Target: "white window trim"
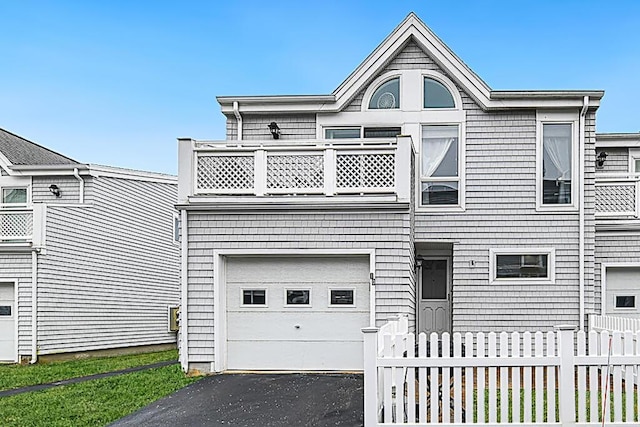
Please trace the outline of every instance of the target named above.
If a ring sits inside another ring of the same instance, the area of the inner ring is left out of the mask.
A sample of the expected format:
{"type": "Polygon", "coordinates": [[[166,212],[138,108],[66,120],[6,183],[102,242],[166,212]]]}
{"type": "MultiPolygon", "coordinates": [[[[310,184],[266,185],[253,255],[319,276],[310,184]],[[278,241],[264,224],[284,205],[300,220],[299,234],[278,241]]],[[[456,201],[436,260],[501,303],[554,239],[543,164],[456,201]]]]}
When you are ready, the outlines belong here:
{"type": "Polygon", "coordinates": [[[640,148],[629,148],[628,154],[629,168],[629,172],[632,173],[636,174],[640,174],[640,171],[636,171],[635,168],[635,162],[636,160],[640,160],[640,148]]]}
{"type": "Polygon", "coordinates": [[[354,308],[357,306],[356,293],[356,287],[329,287],[327,295],[327,307],[332,308],[354,308]],[[351,291],[353,294],[353,304],[331,304],[331,291],[351,291]]]}
{"type": "Polygon", "coordinates": [[[466,137],[466,122],[426,122],[420,124],[420,137],[417,151],[416,168],[417,185],[416,186],[416,212],[464,212],[466,208],[466,137]],[[446,178],[433,179],[433,181],[445,181],[458,182],[459,203],[456,205],[422,205],[422,164],[422,136],[424,127],[434,125],[441,126],[452,125],[458,125],[458,179],[446,178]]]}
{"type": "Polygon", "coordinates": [[[312,298],[313,296],[312,289],[309,287],[285,287],[283,294],[283,306],[285,309],[296,308],[312,308],[313,304],[312,298]],[[287,300],[287,291],[309,291],[309,304],[289,304],[287,300]]]}
{"type": "Polygon", "coordinates": [[[363,137],[363,126],[357,125],[353,125],[355,126],[323,126],[322,129],[322,134],[321,139],[329,139],[333,140],[335,139],[339,140],[348,139],[362,139],[363,137]],[[356,128],[359,132],[359,137],[357,138],[327,138],[326,135],[326,131],[331,130],[345,130],[347,129],[356,130],[356,128]]]}
{"type": "Polygon", "coordinates": [[[628,312],[637,311],[638,307],[638,296],[627,292],[628,293],[617,293],[613,295],[613,305],[612,309],[615,311],[628,312]],[[616,307],[616,300],[618,296],[623,296],[625,297],[630,296],[634,297],[634,306],[632,307],[616,307]]]}
{"type": "Polygon", "coordinates": [[[364,94],[361,107],[363,111],[402,111],[404,102],[403,91],[403,81],[402,72],[398,71],[392,71],[383,74],[370,84],[364,94]],[[371,98],[380,86],[391,80],[396,78],[399,78],[399,101],[397,107],[389,109],[375,109],[369,108],[371,98]]]}
{"type": "Polygon", "coordinates": [[[555,284],[555,248],[489,248],[489,284],[515,284],[519,285],[528,284],[555,284]],[[547,265],[548,273],[548,277],[544,278],[497,278],[497,255],[533,255],[539,254],[548,256],[547,265]]]}
{"type": "Polygon", "coordinates": [[[31,185],[5,185],[0,187],[0,207],[5,208],[28,208],[32,205],[32,200],[31,185]],[[3,194],[4,190],[9,190],[12,189],[26,189],[26,203],[3,203],[3,194]]]}
{"type": "Polygon", "coordinates": [[[431,112],[444,111],[456,111],[462,109],[462,98],[459,91],[452,82],[443,75],[437,72],[430,70],[421,70],[421,98],[422,96],[421,104],[422,110],[431,112]],[[449,92],[451,94],[454,101],[454,107],[436,108],[428,108],[424,107],[424,83],[425,77],[436,81],[442,84],[449,92]]]}
{"type": "Polygon", "coordinates": [[[239,306],[241,307],[250,308],[268,308],[268,290],[265,288],[249,287],[251,288],[240,288],[240,302],[239,306]],[[244,297],[244,291],[264,291],[265,293],[265,303],[263,304],[246,304],[245,305],[243,295],[244,297]]]}
{"type": "Polygon", "coordinates": [[[579,165],[578,160],[580,157],[578,152],[579,148],[578,139],[578,113],[556,112],[552,112],[536,111],[536,211],[547,212],[573,212],[579,210],[579,196],[580,178],[578,173],[579,165]],[[543,124],[570,124],[572,135],[572,164],[571,203],[567,204],[543,205],[543,198],[542,174],[543,166],[543,124]]]}

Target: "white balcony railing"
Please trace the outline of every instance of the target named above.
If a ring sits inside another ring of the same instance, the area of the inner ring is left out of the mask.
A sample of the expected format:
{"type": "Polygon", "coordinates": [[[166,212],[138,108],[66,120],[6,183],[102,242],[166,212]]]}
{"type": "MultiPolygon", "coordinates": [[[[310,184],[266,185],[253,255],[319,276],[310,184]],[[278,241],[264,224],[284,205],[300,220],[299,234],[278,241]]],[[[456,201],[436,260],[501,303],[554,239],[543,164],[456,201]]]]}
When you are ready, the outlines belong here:
{"type": "Polygon", "coordinates": [[[28,242],[32,240],[34,227],[34,215],[33,210],[29,209],[3,208],[0,208],[0,242],[9,242],[23,241],[28,242]]]}
{"type": "Polygon", "coordinates": [[[353,141],[325,140],[303,141],[236,141],[202,142],[190,140],[181,140],[180,160],[180,176],[191,176],[192,182],[182,182],[181,199],[190,196],[250,196],[313,195],[321,196],[395,194],[399,200],[409,198],[412,145],[410,138],[401,137],[391,140],[363,140],[353,141]],[[183,175],[182,169],[192,169],[183,175]]]}
{"type": "Polygon", "coordinates": [[[640,201],[639,197],[640,193],[640,174],[616,173],[596,174],[595,200],[597,217],[603,217],[638,218],[640,215],[640,201]]]}

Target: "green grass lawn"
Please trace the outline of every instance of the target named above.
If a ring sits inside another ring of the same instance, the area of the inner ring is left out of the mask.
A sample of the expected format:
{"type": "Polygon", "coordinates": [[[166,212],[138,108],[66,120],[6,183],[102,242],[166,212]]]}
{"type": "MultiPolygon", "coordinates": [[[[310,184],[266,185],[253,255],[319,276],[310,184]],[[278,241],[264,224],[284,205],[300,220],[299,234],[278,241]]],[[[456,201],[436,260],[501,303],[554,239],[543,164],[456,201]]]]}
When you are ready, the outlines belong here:
{"type": "MultiPolygon", "coordinates": [[[[47,426],[104,426],[199,379],[185,376],[178,364],[165,367],[119,375],[111,377],[0,398],[0,425],[26,427],[47,426]]],[[[157,362],[177,359],[177,350],[122,356],[67,361],[25,366],[0,366],[0,390],[45,383],[150,364],[157,362]]]]}
{"type": "Polygon", "coordinates": [[[3,426],[35,427],[40,426],[89,426],[94,427],[106,425],[141,408],[146,405],[175,391],[199,379],[186,377],[177,364],[161,368],[127,374],[65,386],[61,386],[42,391],[25,393],[8,397],[0,398],[0,419],[3,426]]]}
{"type": "Polygon", "coordinates": [[[0,365],[0,390],[5,390],[32,385],[48,383],[78,377],[113,371],[170,360],[177,360],[177,350],[168,350],[168,351],[121,356],[85,359],[29,365],[0,365]]]}

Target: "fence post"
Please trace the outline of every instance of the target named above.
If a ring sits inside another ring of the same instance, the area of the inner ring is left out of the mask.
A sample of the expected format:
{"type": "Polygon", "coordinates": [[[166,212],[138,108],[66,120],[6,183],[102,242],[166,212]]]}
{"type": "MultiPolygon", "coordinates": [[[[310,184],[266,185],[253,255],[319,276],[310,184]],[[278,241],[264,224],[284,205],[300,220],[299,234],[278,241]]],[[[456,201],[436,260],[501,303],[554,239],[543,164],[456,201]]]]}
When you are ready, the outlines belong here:
{"type": "Polygon", "coordinates": [[[376,361],[378,355],[377,342],[377,334],[379,329],[376,327],[366,327],[361,329],[364,336],[364,418],[364,427],[376,426],[378,422],[377,414],[378,390],[378,382],[377,375],[378,373],[376,361]]]}
{"type": "Polygon", "coordinates": [[[575,402],[575,390],[574,377],[575,373],[574,354],[574,331],[577,329],[575,325],[559,325],[555,327],[558,338],[558,354],[560,358],[560,363],[558,380],[559,398],[559,420],[562,426],[570,426],[575,425],[575,417],[576,413],[575,402]]]}

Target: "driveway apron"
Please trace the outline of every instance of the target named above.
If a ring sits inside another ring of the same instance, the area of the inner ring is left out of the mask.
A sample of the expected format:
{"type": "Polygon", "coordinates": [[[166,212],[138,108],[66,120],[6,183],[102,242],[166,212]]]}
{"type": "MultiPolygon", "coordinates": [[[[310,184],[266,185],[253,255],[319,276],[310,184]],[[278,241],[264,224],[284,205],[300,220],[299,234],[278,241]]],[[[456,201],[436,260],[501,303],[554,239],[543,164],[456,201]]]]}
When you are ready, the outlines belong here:
{"type": "Polygon", "coordinates": [[[113,427],[212,426],[363,426],[363,376],[356,374],[305,374],[226,374],[206,377],[112,424],[113,427]]]}

